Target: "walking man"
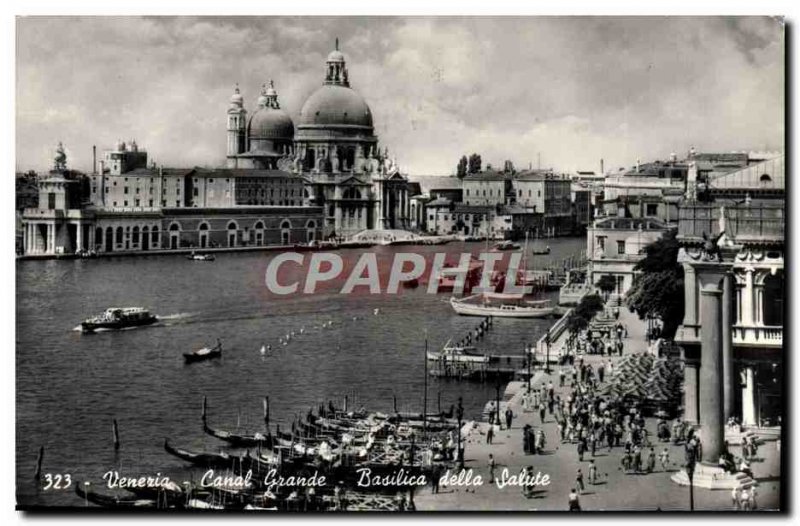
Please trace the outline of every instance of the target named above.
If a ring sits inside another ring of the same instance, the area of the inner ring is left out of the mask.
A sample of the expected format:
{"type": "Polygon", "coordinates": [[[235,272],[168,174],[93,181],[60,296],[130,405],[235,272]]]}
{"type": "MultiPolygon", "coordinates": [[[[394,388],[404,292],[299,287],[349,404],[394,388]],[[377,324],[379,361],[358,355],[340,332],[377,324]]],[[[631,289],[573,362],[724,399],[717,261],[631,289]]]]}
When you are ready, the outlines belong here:
{"type": "Polygon", "coordinates": [[[591,485],[595,485],[597,480],[597,467],[594,461],[595,460],[590,460],[589,470],[588,474],[588,478],[589,482],[591,485]]]}
{"type": "Polygon", "coordinates": [[[574,488],[572,488],[568,497],[569,507],[569,511],[581,511],[581,509],[579,501],[579,497],[574,488]]]}
{"type": "Polygon", "coordinates": [[[488,444],[492,444],[493,440],[494,432],[494,425],[490,424],[487,431],[486,438],[486,443],[488,444]]]}
{"type": "Polygon", "coordinates": [[[496,466],[495,461],[492,454],[489,454],[488,460],[489,476],[489,482],[490,484],[494,483],[495,475],[495,468],[496,466]]]}
{"type": "Polygon", "coordinates": [[[580,468],[578,468],[576,474],[576,486],[578,489],[578,493],[581,494],[585,489],[583,478],[583,474],[580,468]]]}
{"type": "Polygon", "coordinates": [[[544,403],[545,402],[542,402],[539,407],[539,412],[542,425],[545,421],[545,417],[546,407],[544,403]]]}
{"type": "Polygon", "coordinates": [[[507,408],[505,412],[505,416],[507,428],[510,431],[513,418],[513,413],[511,409],[507,408]]]}

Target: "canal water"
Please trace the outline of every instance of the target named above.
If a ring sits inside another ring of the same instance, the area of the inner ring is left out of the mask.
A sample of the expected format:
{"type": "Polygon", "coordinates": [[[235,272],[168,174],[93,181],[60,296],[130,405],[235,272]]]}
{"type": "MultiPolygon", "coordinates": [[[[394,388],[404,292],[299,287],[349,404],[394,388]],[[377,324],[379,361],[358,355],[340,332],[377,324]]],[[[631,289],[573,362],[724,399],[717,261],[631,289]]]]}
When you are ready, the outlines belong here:
{"type": "MultiPolygon", "coordinates": [[[[461,339],[481,319],[456,316],[447,302],[448,294],[428,295],[424,287],[400,290],[399,295],[369,294],[363,286],[350,295],[339,294],[344,276],[314,295],[272,296],[264,284],[265,268],[275,253],[219,253],[215,262],[192,262],[179,255],[83,260],[19,261],[16,279],[16,479],[19,505],[82,505],[73,489],[43,491],[33,478],[39,446],[45,446],[43,473],[70,474],[72,482],[89,480],[98,484],[104,472],[115,468],[125,475],[167,475],[178,481],[198,476],[163,450],[164,438],[187,449],[218,451],[226,446],[201,431],[202,397],[208,396],[209,422],[217,428],[243,431],[263,431],[262,398],[271,397],[271,421],[288,430],[294,417],[331,398],[339,406],[347,395],[351,406],[390,412],[396,395],[399,410],[422,411],[426,336],[431,349],[441,348],[449,338],[461,339]],[[155,326],[83,336],[77,329],[81,320],[113,306],[145,306],[162,319],[155,326]],[[219,337],[225,350],[221,359],[186,365],[181,354],[214,343],[219,337]],[[118,419],[122,447],[115,453],[112,440],[112,419],[118,419]],[[287,346],[278,340],[295,331],[287,346]],[[273,348],[262,356],[261,345],[273,348]]],[[[488,399],[494,398],[495,385],[428,378],[428,409],[436,411],[439,399],[444,410],[463,396],[466,418],[477,417],[488,399]]],[[[535,342],[553,321],[497,319],[492,331],[477,346],[495,354],[521,354],[525,343],[535,342]]],[[[484,251],[482,243],[453,243],[429,247],[379,247],[367,250],[376,253],[383,274],[395,252],[410,251],[426,254],[484,251]]],[[[551,255],[530,257],[528,266],[536,269],[584,249],[583,238],[548,239],[551,255]]],[[[365,250],[349,249],[338,252],[349,269],[365,250]]]]}

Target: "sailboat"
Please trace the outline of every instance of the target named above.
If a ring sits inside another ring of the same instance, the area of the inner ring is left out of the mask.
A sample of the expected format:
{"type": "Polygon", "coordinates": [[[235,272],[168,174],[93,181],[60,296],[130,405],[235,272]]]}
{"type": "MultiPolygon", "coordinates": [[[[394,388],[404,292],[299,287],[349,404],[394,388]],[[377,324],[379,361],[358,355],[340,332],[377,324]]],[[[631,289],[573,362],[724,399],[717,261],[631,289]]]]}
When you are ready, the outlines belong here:
{"type": "MultiPolygon", "coordinates": [[[[554,315],[555,309],[550,300],[526,300],[523,293],[508,293],[484,292],[459,299],[454,297],[450,298],[450,303],[457,314],[469,316],[491,316],[513,318],[537,318],[554,315]]],[[[527,276],[527,233],[526,235],[523,268],[520,272],[524,281],[527,276]]]]}

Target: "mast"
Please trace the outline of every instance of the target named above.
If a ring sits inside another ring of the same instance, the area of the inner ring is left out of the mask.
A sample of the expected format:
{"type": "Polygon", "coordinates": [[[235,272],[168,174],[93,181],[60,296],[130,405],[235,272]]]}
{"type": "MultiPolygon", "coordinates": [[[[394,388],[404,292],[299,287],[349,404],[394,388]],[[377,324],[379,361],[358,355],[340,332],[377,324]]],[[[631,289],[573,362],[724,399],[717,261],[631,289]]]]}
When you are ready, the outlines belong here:
{"type": "MultiPolygon", "coordinates": [[[[423,422],[423,438],[426,434],[427,428],[427,383],[428,373],[427,366],[428,362],[427,358],[428,350],[428,346],[427,329],[425,329],[425,352],[424,361],[425,365],[424,374],[424,385],[423,408],[423,412],[422,416],[423,422]]],[[[413,462],[413,451],[412,453],[412,464],[413,462]]]]}

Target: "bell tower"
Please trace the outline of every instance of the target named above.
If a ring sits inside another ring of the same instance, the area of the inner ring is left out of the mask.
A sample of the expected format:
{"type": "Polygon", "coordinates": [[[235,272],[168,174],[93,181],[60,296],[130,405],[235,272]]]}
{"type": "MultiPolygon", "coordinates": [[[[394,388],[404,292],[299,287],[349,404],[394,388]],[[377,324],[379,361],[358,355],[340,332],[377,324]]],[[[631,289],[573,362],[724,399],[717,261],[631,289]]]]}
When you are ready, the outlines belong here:
{"type": "Polygon", "coordinates": [[[228,166],[235,166],[235,159],[231,158],[245,151],[246,111],[243,106],[243,99],[237,83],[233,94],[230,99],[230,103],[227,113],[227,133],[228,139],[227,146],[228,166]]]}

